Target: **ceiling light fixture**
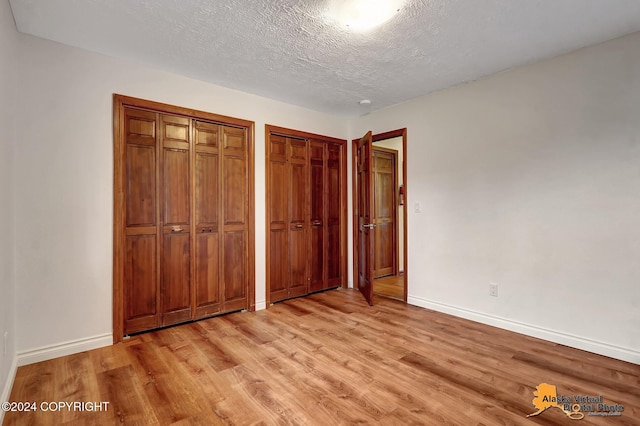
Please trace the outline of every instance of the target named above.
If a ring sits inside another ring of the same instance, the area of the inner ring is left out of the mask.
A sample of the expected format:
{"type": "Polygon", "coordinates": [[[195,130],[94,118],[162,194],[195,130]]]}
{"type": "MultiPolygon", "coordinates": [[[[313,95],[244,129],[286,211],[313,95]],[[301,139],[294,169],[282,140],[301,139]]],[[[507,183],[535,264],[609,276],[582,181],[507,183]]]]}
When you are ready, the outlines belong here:
{"type": "Polygon", "coordinates": [[[380,25],[391,19],[401,8],[405,0],[329,0],[328,16],[335,21],[351,30],[359,32],[364,32],[380,25]]]}

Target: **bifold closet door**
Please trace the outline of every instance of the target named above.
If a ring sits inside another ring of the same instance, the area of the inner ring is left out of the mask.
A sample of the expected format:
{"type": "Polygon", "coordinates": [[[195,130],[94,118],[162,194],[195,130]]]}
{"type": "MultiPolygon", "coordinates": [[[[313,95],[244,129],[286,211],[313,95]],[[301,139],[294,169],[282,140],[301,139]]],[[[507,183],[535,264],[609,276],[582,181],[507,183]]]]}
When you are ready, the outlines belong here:
{"type": "Polygon", "coordinates": [[[190,173],[190,119],[183,117],[160,115],[161,128],[160,137],[162,153],[161,168],[161,203],[162,221],[161,272],[160,289],[162,296],[162,325],[164,326],[186,321],[191,318],[191,280],[190,173]]]}
{"type": "Polygon", "coordinates": [[[233,311],[254,309],[253,156],[253,122],[114,94],[114,252],[113,319],[114,341],[118,342],[126,335],[233,311]]]}
{"type": "Polygon", "coordinates": [[[310,141],[309,165],[310,169],[310,222],[311,226],[310,231],[311,236],[310,257],[310,280],[309,291],[313,292],[327,288],[327,258],[326,254],[327,234],[327,196],[326,185],[327,181],[326,164],[326,143],[315,141],[310,141]]]}
{"type": "Polygon", "coordinates": [[[157,143],[158,114],[134,109],[126,109],[124,113],[124,136],[123,171],[126,184],[123,189],[125,217],[123,265],[123,308],[124,330],[126,334],[156,327],[160,324],[159,269],[158,255],[160,245],[158,204],[159,186],[158,154],[157,143]]]}
{"type": "Polygon", "coordinates": [[[219,179],[220,161],[220,125],[206,122],[194,121],[194,166],[195,170],[194,184],[195,212],[194,216],[195,226],[194,232],[195,262],[195,318],[202,318],[217,313],[221,311],[220,250],[219,210],[220,198],[220,183],[219,179]]]}
{"type": "Polygon", "coordinates": [[[227,312],[240,309],[246,308],[248,300],[248,285],[247,264],[249,256],[248,243],[248,232],[249,226],[248,219],[249,193],[248,168],[249,164],[246,129],[227,126],[221,126],[222,168],[221,175],[221,188],[220,217],[223,225],[222,234],[222,244],[223,250],[221,263],[223,288],[222,295],[223,310],[227,312]]]}
{"type": "Polygon", "coordinates": [[[309,230],[308,211],[308,142],[303,139],[290,138],[277,135],[270,135],[268,172],[269,212],[269,267],[270,301],[274,302],[308,293],[309,246],[308,235],[309,230]]]}
{"type": "Polygon", "coordinates": [[[289,156],[288,160],[289,168],[289,208],[288,235],[289,281],[288,285],[290,297],[300,296],[308,293],[309,246],[308,234],[309,230],[308,209],[309,204],[308,175],[309,170],[308,159],[308,142],[304,140],[288,138],[289,156]]]}
{"type": "Polygon", "coordinates": [[[327,273],[326,284],[326,288],[337,287],[342,285],[343,279],[343,270],[342,266],[345,261],[341,248],[341,236],[344,231],[346,224],[342,224],[341,198],[342,194],[341,189],[341,167],[343,151],[340,145],[331,143],[327,144],[326,179],[325,191],[326,195],[326,232],[327,236],[326,255],[326,267],[327,273]]]}

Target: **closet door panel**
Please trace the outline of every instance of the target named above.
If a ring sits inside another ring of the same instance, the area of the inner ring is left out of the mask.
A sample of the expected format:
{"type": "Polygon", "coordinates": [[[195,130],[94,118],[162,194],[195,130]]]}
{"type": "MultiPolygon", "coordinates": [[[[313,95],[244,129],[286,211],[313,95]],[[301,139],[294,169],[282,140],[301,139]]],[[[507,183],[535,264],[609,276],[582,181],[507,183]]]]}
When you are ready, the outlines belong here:
{"type": "Polygon", "coordinates": [[[205,232],[196,234],[196,257],[195,261],[196,299],[196,317],[201,318],[219,312],[220,308],[219,247],[219,233],[209,233],[205,232]]]}
{"type": "Polygon", "coordinates": [[[124,114],[125,123],[124,172],[124,201],[125,205],[123,269],[123,303],[124,333],[128,334],[156,327],[160,324],[160,305],[157,255],[159,250],[158,204],[158,157],[156,131],[158,117],[155,113],[127,108],[124,114]]]}
{"type": "Polygon", "coordinates": [[[244,225],[246,220],[246,213],[245,209],[246,203],[246,189],[247,185],[245,163],[244,159],[225,155],[224,161],[223,184],[224,202],[223,200],[224,210],[224,217],[225,225],[244,225]]]}
{"type": "Polygon", "coordinates": [[[341,202],[340,173],[342,149],[339,145],[328,144],[327,175],[327,236],[328,240],[327,247],[327,287],[342,286],[342,269],[343,255],[341,252],[341,234],[343,227],[341,220],[341,202]]]}
{"type": "Polygon", "coordinates": [[[247,229],[248,181],[246,149],[246,130],[227,126],[222,126],[222,140],[221,145],[223,149],[222,182],[222,191],[223,245],[223,260],[222,264],[223,286],[223,311],[229,311],[246,308],[247,304],[247,260],[248,256],[247,241],[247,229]]]}
{"type": "Polygon", "coordinates": [[[247,289],[245,272],[246,268],[246,243],[244,231],[231,231],[224,234],[224,310],[228,311],[246,308],[246,289],[247,289]]]}
{"type": "Polygon", "coordinates": [[[125,321],[124,330],[125,334],[137,332],[158,326],[158,302],[157,269],[157,239],[155,233],[144,235],[131,235],[126,237],[126,259],[124,267],[124,317],[125,321]]]}
{"type": "Polygon", "coordinates": [[[221,308],[220,265],[220,245],[218,228],[219,224],[219,177],[218,132],[219,126],[207,123],[195,122],[195,186],[194,190],[195,208],[195,318],[202,318],[220,312],[221,308]]]}
{"type": "Polygon", "coordinates": [[[309,200],[308,195],[308,144],[306,140],[290,139],[289,144],[290,155],[289,160],[289,234],[288,238],[289,280],[288,285],[290,298],[308,293],[308,270],[309,260],[308,221],[307,216],[309,200]]]}
{"type": "Polygon", "coordinates": [[[155,146],[144,146],[128,144],[126,155],[126,177],[127,183],[125,192],[126,212],[126,226],[156,226],[156,151],[155,146]]]}
{"type": "Polygon", "coordinates": [[[161,214],[163,235],[161,257],[161,278],[160,283],[162,302],[162,326],[170,325],[191,319],[191,252],[190,205],[191,201],[190,148],[190,119],[183,117],[161,115],[160,144],[163,152],[162,165],[162,199],[161,214]]]}
{"type": "Polygon", "coordinates": [[[163,215],[163,224],[189,225],[190,206],[189,201],[189,152],[184,150],[169,149],[165,149],[163,161],[163,198],[164,202],[163,215]]]}
{"type": "Polygon", "coordinates": [[[269,249],[267,254],[269,266],[269,274],[270,292],[269,296],[271,303],[288,298],[288,188],[287,146],[285,137],[271,134],[268,148],[269,154],[267,191],[270,202],[268,203],[267,210],[269,225],[269,249]]]}
{"type": "Polygon", "coordinates": [[[219,202],[218,177],[219,173],[218,160],[218,156],[214,154],[204,153],[196,153],[195,168],[196,168],[195,197],[195,216],[196,226],[204,226],[209,225],[217,228],[218,222],[218,208],[219,202]]]}
{"type": "Polygon", "coordinates": [[[169,325],[188,320],[191,316],[190,265],[190,237],[188,233],[173,233],[170,231],[165,233],[163,243],[161,288],[162,296],[162,308],[163,314],[162,325],[169,325]]]}
{"type": "Polygon", "coordinates": [[[309,291],[317,291],[326,288],[326,282],[325,273],[326,269],[325,260],[326,224],[325,185],[326,181],[325,164],[325,143],[313,141],[310,144],[310,159],[309,163],[310,171],[310,220],[311,226],[310,230],[311,234],[310,251],[310,274],[309,291]]]}
{"type": "Polygon", "coordinates": [[[270,232],[269,251],[270,262],[269,263],[270,301],[274,302],[285,299],[288,297],[288,243],[288,233],[286,228],[276,229],[272,228],[270,232]]]}

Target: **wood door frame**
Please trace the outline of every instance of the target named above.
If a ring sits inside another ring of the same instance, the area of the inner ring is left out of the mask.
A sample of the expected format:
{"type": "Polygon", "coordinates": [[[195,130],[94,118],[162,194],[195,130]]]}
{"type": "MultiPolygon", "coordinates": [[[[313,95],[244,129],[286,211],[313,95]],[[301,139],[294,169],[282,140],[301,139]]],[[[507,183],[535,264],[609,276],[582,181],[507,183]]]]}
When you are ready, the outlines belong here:
{"type": "Polygon", "coordinates": [[[340,165],[340,215],[341,219],[340,234],[340,250],[342,282],[341,287],[348,288],[348,243],[347,236],[348,232],[347,177],[347,140],[281,127],[268,124],[265,124],[265,182],[266,187],[265,194],[265,228],[266,274],[265,279],[266,301],[266,309],[271,305],[270,294],[270,221],[270,210],[268,207],[271,195],[270,186],[266,184],[269,180],[269,165],[270,157],[269,153],[270,137],[273,134],[285,137],[320,141],[321,142],[338,144],[341,146],[342,154],[340,165]]]}
{"type": "MultiPolygon", "coordinates": [[[[407,177],[407,128],[403,128],[378,134],[372,136],[373,143],[384,140],[398,137],[402,137],[402,146],[403,150],[402,159],[402,171],[405,201],[405,205],[403,211],[403,227],[404,239],[403,244],[404,256],[403,263],[404,301],[406,304],[408,296],[408,246],[407,242],[408,238],[407,197],[408,192],[407,177]]],[[[355,208],[357,201],[357,185],[356,178],[357,172],[356,155],[358,143],[360,139],[352,139],[352,204],[353,208],[352,215],[353,268],[352,275],[354,287],[358,284],[358,263],[359,253],[358,244],[357,213],[355,208]]]]}
{"type": "MultiPolygon", "coordinates": [[[[399,241],[398,214],[398,194],[397,190],[398,186],[397,168],[398,154],[398,150],[377,146],[372,146],[372,152],[375,156],[375,152],[381,152],[392,155],[393,159],[393,169],[394,173],[393,180],[395,190],[394,190],[392,198],[393,206],[394,233],[393,234],[393,255],[394,259],[393,268],[393,275],[398,275],[399,271],[399,249],[398,245],[399,241]]],[[[375,210],[375,202],[377,186],[376,186],[374,177],[374,212],[375,210]]],[[[375,161],[372,166],[375,173],[375,161]]],[[[373,219],[377,220],[375,213],[373,219]]],[[[374,263],[374,276],[375,274],[375,261],[374,263]]]]}
{"type": "MultiPolygon", "coordinates": [[[[122,153],[126,143],[125,138],[125,108],[132,108],[154,112],[186,117],[226,125],[245,128],[247,136],[247,166],[248,170],[247,223],[247,310],[255,311],[255,152],[254,148],[255,132],[255,123],[252,121],[220,115],[198,110],[141,99],[118,94],[113,94],[114,175],[113,194],[114,199],[113,256],[113,343],[122,342],[124,335],[124,268],[125,236],[125,186],[123,157],[122,153]]],[[[191,266],[193,274],[193,259],[191,266]]]]}

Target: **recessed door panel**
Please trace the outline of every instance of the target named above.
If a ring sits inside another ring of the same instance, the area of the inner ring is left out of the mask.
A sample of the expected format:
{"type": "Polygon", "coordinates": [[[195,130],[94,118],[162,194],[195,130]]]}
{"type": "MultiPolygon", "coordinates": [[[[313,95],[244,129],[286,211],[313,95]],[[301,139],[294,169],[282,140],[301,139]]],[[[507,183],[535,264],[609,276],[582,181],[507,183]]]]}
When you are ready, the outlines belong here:
{"type": "Polygon", "coordinates": [[[189,189],[190,185],[189,176],[189,151],[170,149],[165,149],[163,163],[163,195],[164,207],[163,222],[165,225],[170,224],[180,224],[185,225],[189,223],[190,206],[189,201],[189,189]]]}
{"type": "Polygon", "coordinates": [[[190,283],[191,279],[190,262],[190,236],[188,232],[174,232],[171,230],[165,232],[163,241],[161,286],[162,296],[162,308],[163,314],[162,325],[169,325],[184,321],[190,318],[191,310],[191,290],[190,283]]]}
{"type": "Polygon", "coordinates": [[[158,326],[158,298],[156,258],[157,252],[157,241],[155,233],[146,235],[130,235],[126,237],[126,254],[124,268],[124,307],[125,333],[131,333],[158,326]]]}
{"type": "Polygon", "coordinates": [[[220,288],[219,265],[219,233],[209,232],[208,228],[203,228],[204,230],[196,235],[195,283],[196,289],[196,317],[200,318],[220,311],[220,288]]]}
{"type": "Polygon", "coordinates": [[[126,187],[125,191],[126,215],[126,226],[156,226],[156,167],[155,146],[145,146],[128,144],[126,150],[126,187]]]}
{"type": "Polygon", "coordinates": [[[244,231],[232,231],[225,232],[224,239],[224,301],[226,305],[241,298],[243,301],[246,297],[246,277],[245,272],[246,254],[246,240],[244,231]]]}
{"type": "Polygon", "coordinates": [[[361,292],[369,304],[373,306],[373,264],[372,260],[374,256],[373,251],[374,246],[373,241],[374,232],[373,213],[372,148],[372,133],[368,132],[359,142],[357,148],[356,160],[357,168],[357,199],[356,199],[358,211],[358,246],[359,250],[358,267],[358,287],[361,292]]]}
{"type": "Polygon", "coordinates": [[[216,230],[218,222],[219,191],[218,178],[219,174],[218,159],[218,155],[214,154],[196,152],[195,157],[195,212],[196,226],[205,225],[211,225],[216,230]]]}
{"type": "Polygon", "coordinates": [[[223,182],[223,190],[224,198],[223,202],[224,208],[224,219],[225,225],[244,225],[246,214],[245,210],[247,201],[246,196],[247,181],[246,178],[246,164],[243,158],[239,158],[225,155],[224,161],[223,182]]]}

